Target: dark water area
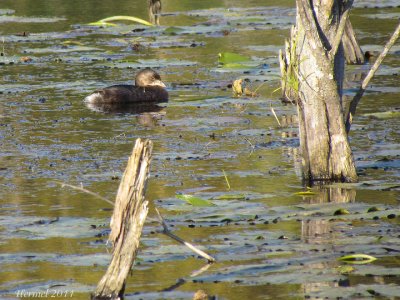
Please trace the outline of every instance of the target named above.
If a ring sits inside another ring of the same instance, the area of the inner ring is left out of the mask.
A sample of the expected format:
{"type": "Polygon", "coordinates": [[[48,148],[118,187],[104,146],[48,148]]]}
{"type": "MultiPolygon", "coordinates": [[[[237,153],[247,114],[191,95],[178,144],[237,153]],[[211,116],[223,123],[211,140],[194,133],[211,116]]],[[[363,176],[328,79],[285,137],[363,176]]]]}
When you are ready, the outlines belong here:
{"type": "MultiPolygon", "coordinates": [[[[142,246],[126,288],[127,299],[191,299],[197,290],[203,289],[218,299],[362,299],[366,298],[393,299],[400,296],[400,232],[399,227],[400,171],[400,46],[395,44],[373,80],[357,111],[350,136],[360,178],[360,183],[305,190],[301,183],[295,106],[282,104],[279,98],[280,75],[277,57],[295,17],[294,1],[164,1],[160,27],[148,27],[127,22],[116,22],[117,26],[100,28],[86,24],[114,15],[127,15],[147,19],[147,8],[142,1],[2,0],[0,4],[0,148],[0,297],[7,299],[37,299],[23,293],[51,291],[59,298],[87,299],[106,270],[110,256],[106,243],[112,207],[106,202],[60,183],[80,186],[113,200],[136,138],[150,138],[155,144],[147,197],[150,201],[150,212],[142,237],[142,246]],[[82,100],[92,91],[109,85],[132,83],[136,70],[146,67],[156,68],[169,90],[170,102],[150,111],[103,112],[86,107],[82,100]],[[205,268],[206,262],[157,231],[161,229],[155,221],[154,206],[159,209],[174,233],[216,257],[217,263],[205,268]],[[230,84],[237,78],[249,79],[246,84],[260,96],[233,98],[230,84]],[[217,53],[234,52],[251,58],[246,64],[220,67],[217,53]],[[377,258],[373,263],[349,265],[337,260],[341,256],[355,253],[369,254],[377,258]],[[195,196],[212,202],[214,206],[193,206],[176,197],[181,194],[195,196]],[[282,125],[275,120],[272,107],[282,125]]],[[[371,51],[380,51],[397,24],[400,14],[397,1],[357,1],[351,19],[362,48],[371,51]]],[[[351,95],[369,65],[347,67],[346,94],[351,95]]]]}

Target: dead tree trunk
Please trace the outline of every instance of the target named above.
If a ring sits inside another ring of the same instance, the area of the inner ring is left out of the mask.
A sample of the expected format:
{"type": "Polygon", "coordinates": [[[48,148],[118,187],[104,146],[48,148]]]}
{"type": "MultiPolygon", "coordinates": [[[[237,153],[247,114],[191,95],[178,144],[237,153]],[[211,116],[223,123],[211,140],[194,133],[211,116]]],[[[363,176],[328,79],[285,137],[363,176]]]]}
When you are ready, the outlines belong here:
{"type": "Polygon", "coordinates": [[[285,44],[285,53],[280,52],[280,58],[283,96],[297,103],[299,120],[300,146],[302,153],[303,176],[307,182],[324,181],[341,181],[352,182],[357,180],[357,176],[351,150],[348,141],[347,136],[358,104],[370,80],[389,51],[400,36],[400,22],[396,27],[395,31],[363,81],[357,93],[348,105],[344,105],[342,98],[342,84],[344,76],[343,34],[354,36],[349,29],[348,16],[353,0],[296,0],[297,10],[296,26],[291,30],[291,40],[285,44]]]}
{"type": "Polygon", "coordinates": [[[365,63],[365,59],[364,54],[359,45],[357,40],[351,23],[349,19],[348,19],[346,23],[345,30],[343,34],[342,42],[343,44],[344,49],[345,57],[347,64],[361,64],[365,63]]]}
{"type": "Polygon", "coordinates": [[[161,0],[148,0],[148,7],[149,19],[152,24],[159,26],[160,24],[160,16],[162,7],[161,0]]]}
{"type": "Polygon", "coordinates": [[[296,0],[297,8],[296,27],[292,30],[291,39],[286,48],[286,56],[281,58],[281,69],[285,70],[284,76],[288,77],[285,89],[290,91],[290,97],[295,97],[298,109],[300,137],[300,144],[302,155],[303,177],[307,182],[326,181],[338,181],[353,182],[357,180],[357,176],[351,150],[347,137],[342,106],[342,96],[345,60],[342,39],[352,1],[334,0],[296,0]]]}
{"type": "Polygon", "coordinates": [[[152,149],[152,141],[137,139],[136,143],[121,181],[115,203],[113,215],[110,223],[111,231],[109,239],[113,244],[113,257],[105,274],[98,284],[95,292],[92,296],[92,299],[122,299],[124,291],[126,279],[130,271],[137,254],[142,228],[148,212],[148,202],[144,198],[149,171],[152,149]]]}

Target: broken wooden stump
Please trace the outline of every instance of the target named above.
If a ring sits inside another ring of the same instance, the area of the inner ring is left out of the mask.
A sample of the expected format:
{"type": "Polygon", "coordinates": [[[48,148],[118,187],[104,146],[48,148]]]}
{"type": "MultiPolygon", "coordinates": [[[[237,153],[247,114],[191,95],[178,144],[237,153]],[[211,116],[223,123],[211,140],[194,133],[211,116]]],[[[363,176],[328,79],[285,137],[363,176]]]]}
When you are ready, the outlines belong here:
{"type": "Polygon", "coordinates": [[[106,272],[100,281],[95,291],[92,295],[91,299],[122,299],[125,287],[126,279],[135,260],[139,245],[140,238],[142,230],[148,211],[148,201],[145,200],[145,195],[146,185],[149,174],[149,170],[152,152],[152,141],[137,139],[132,154],[129,159],[119,187],[110,224],[111,230],[109,238],[113,245],[112,259],[106,272]]]}

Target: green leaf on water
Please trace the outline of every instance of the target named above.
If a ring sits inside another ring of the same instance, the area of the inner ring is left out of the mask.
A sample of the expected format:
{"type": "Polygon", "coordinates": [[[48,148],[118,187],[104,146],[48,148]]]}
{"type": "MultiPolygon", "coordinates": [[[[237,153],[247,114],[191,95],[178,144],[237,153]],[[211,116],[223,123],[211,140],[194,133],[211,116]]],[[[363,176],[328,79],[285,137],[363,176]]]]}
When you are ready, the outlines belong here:
{"type": "Polygon", "coordinates": [[[227,186],[228,190],[232,189],[231,188],[229,180],[224,170],[222,170],[224,176],[227,186]]]}
{"type": "Polygon", "coordinates": [[[378,208],[374,206],[375,207],[370,207],[367,211],[368,213],[372,212],[376,212],[379,211],[379,208],[378,208]]]}
{"type": "Polygon", "coordinates": [[[294,255],[296,253],[293,251],[280,251],[276,252],[269,252],[264,255],[268,258],[279,258],[290,257],[294,255]]]}
{"type": "Polygon", "coordinates": [[[338,209],[334,212],[334,216],[342,215],[346,215],[351,213],[346,209],[340,208],[338,209]]]}
{"type": "Polygon", "coordinates": [[[98,22],[89,23],[89,25],[96,26],[115,26],[115,24],[109,22],[118,21],[129,21],[138,23],[143,25],[150,26],[154,26],[153,24],[147,21],[136,17],[128,16],[114,16],[96,21],[98,22]]]}
{"type": "Polygon", "coordinates": [[[304,196],[316,195],[316,193],[310,190],[306,190],[308,191],[303,191],[294,193],[295,195],[304,196]]]}
{"type": "Polygon", "coordinates": [[[111,17],[110,17],[100,20],[100,22],[104,22],[121,21],[130,21],[142,24],[143,25],[150,26],[154,26],[153,24],[147,21],[136,17],[128,16],[113,16],[111,17]]]}
{"type": "Polygon", "coordinates": [[[208,200],[203,199],[192,195],[176,195],[176,198],[185,201],[190,204],[194,206],[214,206],[215,204],[208,200]]]}
{"type": "Polygon", "coordinates": [[[174,26],[166,28],[164,32],[165,34],[174,35],[178,34],[184,31],[185,30],[179,27],[175,27],[174,26]]]}
{"type": "Polygon", "coordinates": [[[66,46],[72,45],[83,46],[84,46],[84,44],[78,41],[68,40],[61,43],[66,46]]]}
{"type": "Polygon", "coordinates": [[[232,200],[236,199],[241,200],[243,200],[247,197],[243,194],[223,194],[225,195],[220,195],[212,198],[212,199],[219,200],[232,200]]]}
{"type": "Polygon", "coordinates": [[[355,270],[354,267],[347,265],[342,265],[335,268],[340,274],[348,274],[354,271],[355,270]]]}
{"type": "Polygon", "coordinates": [[[353,255],[348,255],[338,258],[339,261],[342,261],[346,263],[353,264],[368,264],[378,259],[374,257],[369,255],[363,254],[351,254],[353,255]]]}
{"type": "Polygon", "coordinates": [[[400,117],[400,111],[388,111],[384,112],[380,112],[364,114],[364,115],[372,118],[381,119],[388,119],[393,118],[400,117]]]}
{"type": "Polygon", "coordinates": [[[232,69],[237,69],[250,68],[254,68],[254,66],[246,65],[248,64],[234,63],[225,63],[227,64],[223,64],[224,69],[225,68],[232,69]]]}
{"type": "Polygon", "coordinates": [[[388,242],[389,240],[389,238],[385,236],[379,236],[372,242],[376,244],[388,242]]]}
{"type": "Polygon", "coordinates": [[[248,57],[238,54],[230,52],[224,52],[218,54],[219,58],[218,57],[218,62],[225,65],[228,64],[237,66],[239,64],[237,63],[243,62],[250,61],[252,60],[248,57]]]}
{"type": "Polygon", "coordinates": [[[116,26],[116,24],[107,22],[96,21],[98,22],[92,22],[87,24],[87,25],[92,26],[96,26],[109,27],[116,26]]]}

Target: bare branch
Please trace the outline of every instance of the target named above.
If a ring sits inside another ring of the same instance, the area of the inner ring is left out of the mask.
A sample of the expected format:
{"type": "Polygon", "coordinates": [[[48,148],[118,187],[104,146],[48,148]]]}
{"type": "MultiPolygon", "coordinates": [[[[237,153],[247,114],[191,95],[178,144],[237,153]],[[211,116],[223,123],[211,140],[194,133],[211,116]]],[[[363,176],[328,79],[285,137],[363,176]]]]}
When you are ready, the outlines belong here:
{"type": "Polygon", "coordinates": [[[163,218],[157,208],[155,208],[156,211],[159,219],[159,223],[162,225],[163,229],[162,233],[168,236],[178,242],[186,246],[193,251],[204,258],[208,260],[209,263],[212,263],[216,261],[215,258],[212,257],[206,253],[201,250],[197,248],[193,245],[185,241],[179,237],[170,232],[163,218]]]}
{"type": "Polygon", "coordinates": [[[350,104],[349,114],[348,114],[346,122],[346,131],[349,132],[351,125],[351,121],[356,112],[356,108],[362,97],[370,81],[379,67],[386,56],[390,49],[396,42],[400,35],[400,21],[390,39],[385,46],[383,50],[377,59],[367,75],[364,79],[358,91],[352,100],[350,104]]]}
{"type": "Polygon", "coordinates": [[[190,277],[192,277],[192,278],[200,275],[206,271],[208,270],[211,265],[212,264],[208,263],[202,267],[198,270],[195,271],[191,273],[190,277]]]}
{"type": "Polygon", "coordinates": [[[114,203],[108,199],[103,197],[100,195],[84,188],[82,187],[72,185],[62,182],[56,181],[52,181],[60,185],[62,186],[60,187],[70,187],[70,188],[84,192],[98,198],[104,201],[105,201],[113,206],[114,206],[114,203]]]}
{"type": "Polygon", "coordinates": [[[279,119],[276,114],[274,109],[271,104],[270,108],[279,126],[282,127],[281,123],[280,123],[279,119]]]}
{"type": "Polygon", "coordinates": [[[346,5],[344,13],[342,15],[336,34],[335,38],[333,42],[332,47],[329,53],[330,56],[333,57],[336,55],[337,51],[342,40],[343,35],[345,30],[347,21],[349,17],[349,13],[352,5],[353,4],[353,0],[349,0],[346,5]]]}

